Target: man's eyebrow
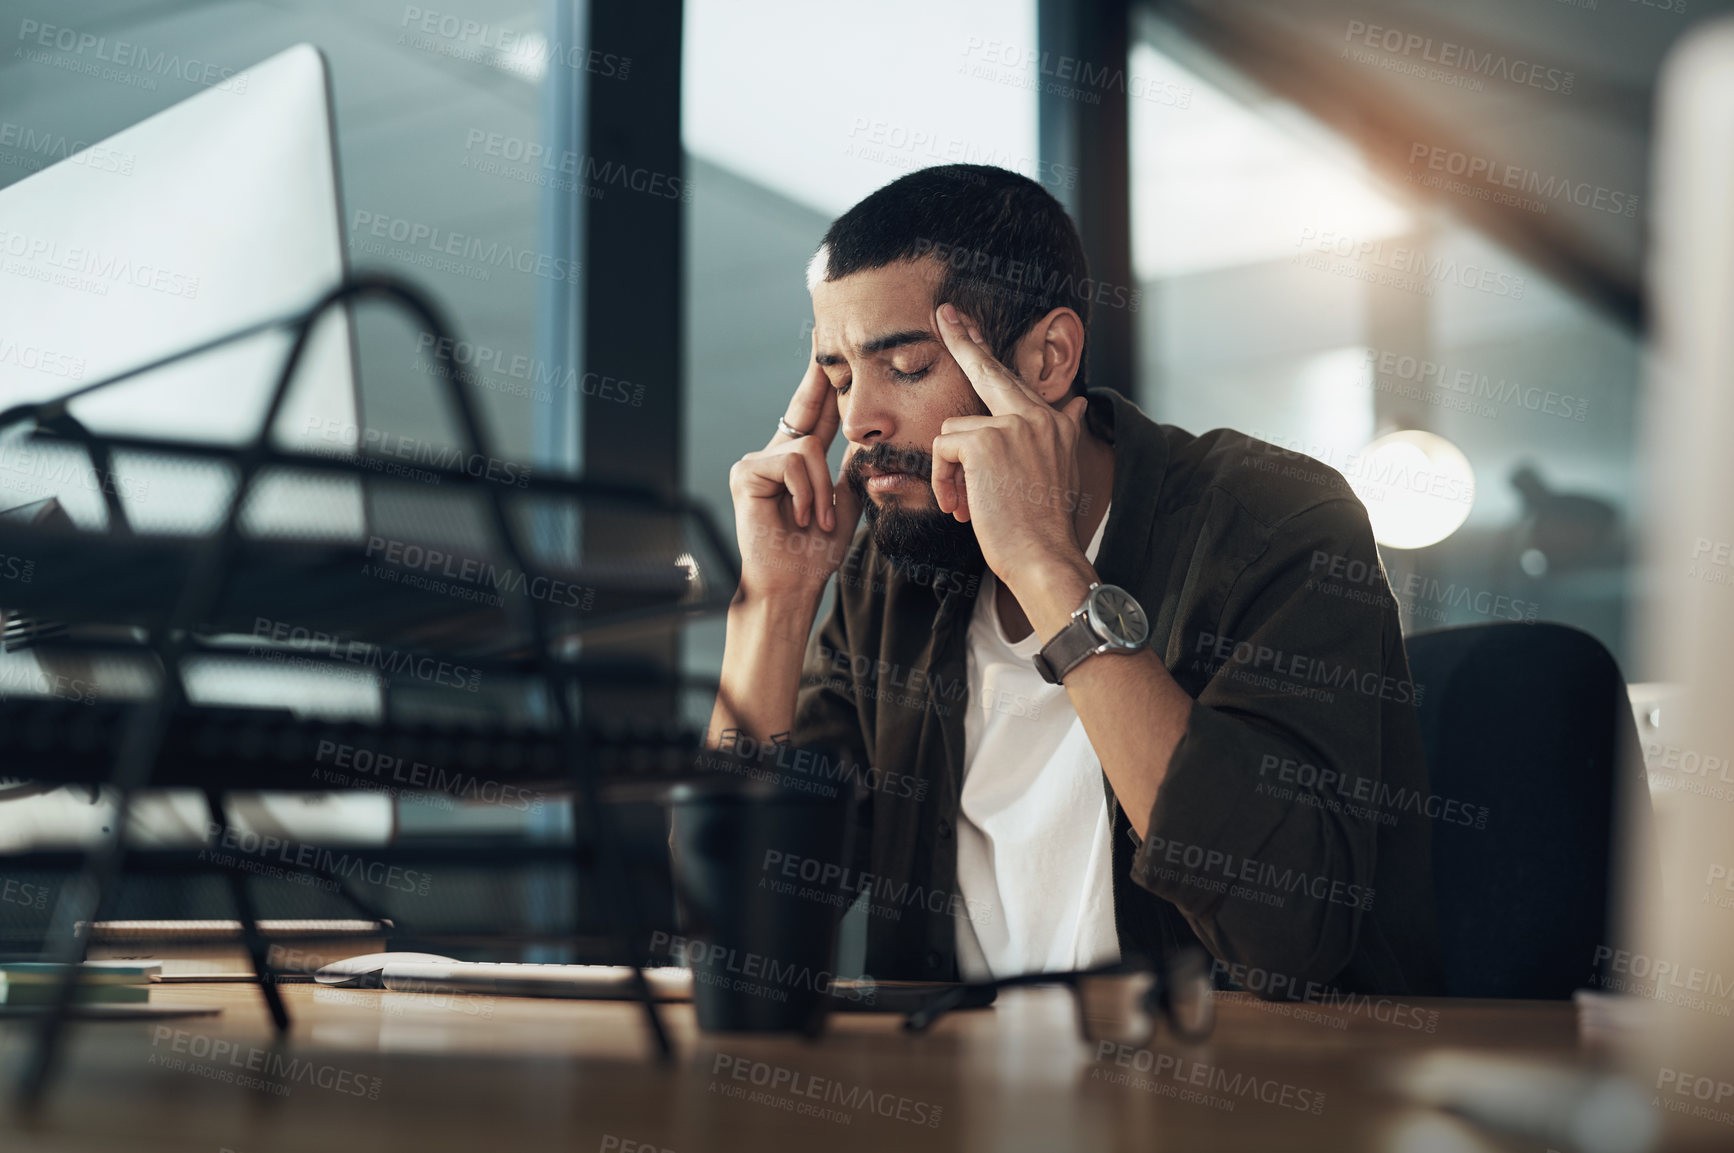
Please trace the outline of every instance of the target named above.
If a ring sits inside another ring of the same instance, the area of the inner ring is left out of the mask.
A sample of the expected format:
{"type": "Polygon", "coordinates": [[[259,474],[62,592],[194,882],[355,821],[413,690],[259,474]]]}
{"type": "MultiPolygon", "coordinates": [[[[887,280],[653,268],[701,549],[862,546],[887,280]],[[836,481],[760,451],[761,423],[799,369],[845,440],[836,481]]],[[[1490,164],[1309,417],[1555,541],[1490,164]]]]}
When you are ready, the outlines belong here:
{"type": "MultiPolygon", "coordinates": [[[[930,331],[922,329],[910,329],[877,336],[860,345],[863,355],[874,355],[902,347],[937,341],[937,336],[930,331]]],[[[814,361],[821,366],[828,367],[843,364],[843,357],[830,353],[815,354],[814,361]]]]}

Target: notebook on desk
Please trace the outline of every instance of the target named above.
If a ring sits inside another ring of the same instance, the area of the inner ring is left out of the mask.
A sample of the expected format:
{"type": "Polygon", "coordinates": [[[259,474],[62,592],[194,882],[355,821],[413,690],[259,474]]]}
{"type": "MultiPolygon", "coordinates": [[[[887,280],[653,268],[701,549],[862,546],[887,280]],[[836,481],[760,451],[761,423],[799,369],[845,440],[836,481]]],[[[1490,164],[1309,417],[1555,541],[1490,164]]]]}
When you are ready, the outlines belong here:
{"type": "MultiPolygon", "coordinates": [[[[97,922],[93,928],[80,921],[74,931],[89,938],[88,959],[160,961],[160,977],[174,979],[252,979],[252,962],[243,939],[241,922],[229,920],[142,920],[97,922]]],[[[267,959],[272,968],[286,973],[307,973],[339,959],[383,948],[391,922],[358,919],[308,920],[265,920],[258,921],[259,932],[267,944],[267,959]]]]}

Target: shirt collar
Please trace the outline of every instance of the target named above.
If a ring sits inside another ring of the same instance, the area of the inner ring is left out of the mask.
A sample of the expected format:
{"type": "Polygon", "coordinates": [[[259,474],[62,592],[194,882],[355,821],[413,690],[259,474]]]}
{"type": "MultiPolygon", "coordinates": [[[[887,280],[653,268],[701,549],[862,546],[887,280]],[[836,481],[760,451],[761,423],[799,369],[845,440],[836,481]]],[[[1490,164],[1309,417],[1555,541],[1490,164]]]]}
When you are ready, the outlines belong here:
{"type": "Polygon", "coordinates": [[[1102,545],[1093,564],[1102,583],[1125,584],[1135,582],[1142,569],[1153,530],[1169,457],[1168,443],[1160,427],[1123,394],[1109,388],[1088,389],[1086,417],[1096,435],[1112,443],[1114,464],[1111,503],[1102,545]]]}

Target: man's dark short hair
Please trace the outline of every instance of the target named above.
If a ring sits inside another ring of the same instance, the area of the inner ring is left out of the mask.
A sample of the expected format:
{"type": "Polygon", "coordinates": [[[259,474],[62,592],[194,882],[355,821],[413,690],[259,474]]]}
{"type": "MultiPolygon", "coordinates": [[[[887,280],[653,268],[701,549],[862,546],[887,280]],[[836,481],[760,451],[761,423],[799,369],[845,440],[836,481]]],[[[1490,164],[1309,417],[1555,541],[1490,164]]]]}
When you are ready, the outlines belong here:
{"type": "Polygon", "coordinates": [[[1079,235],[1060,203],[1035,181],[995,166],[957,164],[926,168],[908,174],[867,196],[832,223],[822,242],[826,256],[824,279],[829,281],[911,259],[937,259],[945,268],[933,305],[948,301],[973,320],[996,358],[1009,365],[1016,345],[1036,321],[1058,307],[1071,307],[1082,319],[1087,339],[1071,394],[1080,396],[1087,383],[1087,358],[1092,284],[1079,235]]]}

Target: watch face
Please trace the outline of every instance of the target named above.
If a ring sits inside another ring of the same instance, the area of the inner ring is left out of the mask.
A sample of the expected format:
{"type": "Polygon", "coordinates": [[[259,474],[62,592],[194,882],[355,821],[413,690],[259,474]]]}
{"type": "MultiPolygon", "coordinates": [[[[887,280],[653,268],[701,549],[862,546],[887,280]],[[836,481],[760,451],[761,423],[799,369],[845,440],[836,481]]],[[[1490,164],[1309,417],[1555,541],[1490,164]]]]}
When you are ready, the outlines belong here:
{"type": "Polygon", "coordinates": [[[1092,592],[1089,603],[1089,614],[1092,627],[1104,639],[1121,647],[1139,647],[1147,640],[1149,632],[1149,621],[1140,604],[1124,589],[1111,585],[1101,585],[1092,592]]]}

